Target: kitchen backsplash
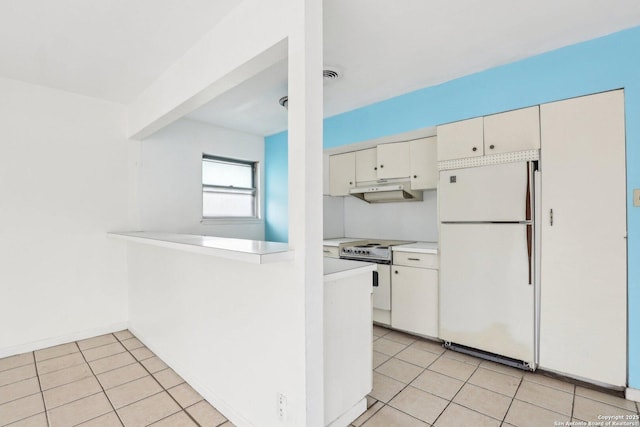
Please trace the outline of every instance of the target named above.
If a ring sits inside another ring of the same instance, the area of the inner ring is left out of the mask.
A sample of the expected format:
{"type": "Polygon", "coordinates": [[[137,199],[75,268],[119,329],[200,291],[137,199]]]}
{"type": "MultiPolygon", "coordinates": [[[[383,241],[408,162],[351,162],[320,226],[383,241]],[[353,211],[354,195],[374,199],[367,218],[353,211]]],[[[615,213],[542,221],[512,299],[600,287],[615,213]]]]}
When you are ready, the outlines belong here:
{"type": "Polygon", "coordinates": [[[324,238],[346,237],[359,237],[424,241],[438,241],[437,202],[437,191],[424,191],[424,201],[418,202],[408,202],[369,204],[353,197],[336,197],[324,196],[324,238]]]}

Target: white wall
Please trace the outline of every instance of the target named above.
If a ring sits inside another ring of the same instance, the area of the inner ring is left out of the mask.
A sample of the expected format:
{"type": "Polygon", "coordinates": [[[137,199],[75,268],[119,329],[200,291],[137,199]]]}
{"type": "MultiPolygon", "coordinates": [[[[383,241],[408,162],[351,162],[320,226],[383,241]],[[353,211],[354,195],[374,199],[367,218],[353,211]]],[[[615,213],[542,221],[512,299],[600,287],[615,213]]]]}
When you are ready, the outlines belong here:
{"type": "Polygon", "coordinates": [[[438,241],[437,200],[437,191],[424,191],[424,201],[418,202],[406,202],[370,204],[354,197],[344,197],[344,237],[357,237],[387,239],[395,239],[417,241],[438,241]]]}
{"type": "Polygon", "coordinates": [[[123,108],[118,105],[85,97],[5,79],[0,80],[0,225],[0,357],[104,332],[127,326],[126,248],[122,243],[106,238],[106,231],[127,228],[127,140],[124,136],[123,108]]]}
{"type": "MultiPolygon", "coordinates": [[[[236,223],[208,221],[202,224],[202,153],[206,154],[254,161],[258,161],[260,166],[260,182],[264,183],[264,139],[259,136],[216,127],[199,122],[186,119],[180,119],[158,132],[141,143],[138,189],[140,216],[140,229],[145,230],[201,234],[260,240],[264,239],[264,220],[236,223]]],[[[264,200],[259,193],[263,213],[264,200]]]]}
{"type": "Polygon", "coordinates": [[[133,243],[129,243],[131,330],[218,409],[238,426],[308,426],[304,419],[305,395],[300,391],[304,383],[304,323],[300,321],[304,316],[304,305],[300,303],[300,284],[297,280],[292,261],[261,265],[133,243]],[[277,397],[280,392],[287,396],[288,417],[281,422],[278,417],[277,397]]]}
{"type": "Polygon", "coordinates": [[[325,239],[345,237],[344,220],[344,197],[333,197],[325,195],[323,198],[323,238],[325,239]]]}

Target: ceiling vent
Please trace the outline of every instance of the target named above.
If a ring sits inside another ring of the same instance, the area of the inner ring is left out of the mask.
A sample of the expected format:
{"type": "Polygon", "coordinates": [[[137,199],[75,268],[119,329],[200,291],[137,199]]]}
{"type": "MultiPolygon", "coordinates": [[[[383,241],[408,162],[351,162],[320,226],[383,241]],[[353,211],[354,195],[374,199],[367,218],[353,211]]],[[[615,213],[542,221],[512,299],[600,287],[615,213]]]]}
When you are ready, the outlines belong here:
{"type": "MultiPolygon", "coordinates": [[[[325,84],[341,78],[343,73],[334,68],[327,68],[323,70],[323,80],[325,84]]],[[[288,96],[285,95],[279,99],[279,104],[284,107],[288,109],[288,96]]]]}

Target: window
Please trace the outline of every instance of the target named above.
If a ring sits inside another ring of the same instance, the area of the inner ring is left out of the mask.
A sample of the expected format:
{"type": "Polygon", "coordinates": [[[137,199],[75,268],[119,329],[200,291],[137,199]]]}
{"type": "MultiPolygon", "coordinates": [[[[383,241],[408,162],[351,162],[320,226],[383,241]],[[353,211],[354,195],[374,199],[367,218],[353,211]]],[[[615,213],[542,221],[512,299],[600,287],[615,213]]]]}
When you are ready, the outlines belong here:
{"type": "Polygon", "coordinates": [[[258,218],[258,208],[256,179],[257,171],[257,162],[246,161],[212,156],[202,154],[202,182],[203,218],[241,218],[254,219],[258,218]]]}

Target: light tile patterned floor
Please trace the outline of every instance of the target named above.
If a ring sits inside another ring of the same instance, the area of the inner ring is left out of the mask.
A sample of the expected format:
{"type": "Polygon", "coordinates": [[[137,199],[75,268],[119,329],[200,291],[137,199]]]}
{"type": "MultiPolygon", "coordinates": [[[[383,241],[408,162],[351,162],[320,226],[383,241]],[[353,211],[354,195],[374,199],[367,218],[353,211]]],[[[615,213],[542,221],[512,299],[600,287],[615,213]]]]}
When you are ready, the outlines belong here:
{"type": "Polygon", "coordinates": [[[601,416],[612,415],[632,418],[617,420],[629,422],[630,426],[638,426],[639,407],[637,403],[606,393],[589,389],[536,373],[526,372],[444,349],[441,344],[374,325],[373,350],[373,390],[368,398],[369,409],[351,425],[356,427],[471,426],[493,426],[538,427],[568,425],[567,421],[580,422],[602,422],[601,416]]]}
{"type": "MultiPolygon", "coordinates": [[[[527,373],[501,365],[446,350],[438,343],[374,326],[373,390],[368,398],[369,409],[351,425],[356,427],[471,426],[497,426],[534,427],[557,426],[556,422],[601,421],[601,415],[638,416],[639,407],[636,403],[605,393],[578,386],[539,374],[527,373]]],[[[186,426],[233,426],[224,417],[127,330],[85,340],[0,359],[0,425],[13,427],[132,426],[181,427],[186,426]]]]}
{"type": "Polygon", "coordinates": [[[187,427],[192,426],[212,427],[217,426],[232,427],[232,424],[128,331],[119,332],[0,359],[0,426],[22,427],[121,426],[187,427]]]}

